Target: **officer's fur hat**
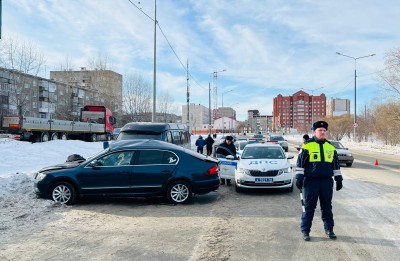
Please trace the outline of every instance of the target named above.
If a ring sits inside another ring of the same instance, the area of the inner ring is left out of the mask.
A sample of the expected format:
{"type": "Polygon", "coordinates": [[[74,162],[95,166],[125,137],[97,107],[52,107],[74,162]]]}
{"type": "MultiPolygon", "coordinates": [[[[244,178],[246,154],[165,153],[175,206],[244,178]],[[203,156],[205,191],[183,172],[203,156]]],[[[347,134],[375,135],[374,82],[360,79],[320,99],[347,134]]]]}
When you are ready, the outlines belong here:
{"type": "Polygon", "coordinates": [[[233,137],[231,136],[226,136],[226,140],[228,140],[232,141],[233,139],[233,137]]]}
{"type": "Polygon", "coordinates": [[[318,121],[314,123],[313,124],[313,128],[314,132],[317,128],[326,128],[324,129],[328,130],[328,123],[324,121],[318,121]]]}

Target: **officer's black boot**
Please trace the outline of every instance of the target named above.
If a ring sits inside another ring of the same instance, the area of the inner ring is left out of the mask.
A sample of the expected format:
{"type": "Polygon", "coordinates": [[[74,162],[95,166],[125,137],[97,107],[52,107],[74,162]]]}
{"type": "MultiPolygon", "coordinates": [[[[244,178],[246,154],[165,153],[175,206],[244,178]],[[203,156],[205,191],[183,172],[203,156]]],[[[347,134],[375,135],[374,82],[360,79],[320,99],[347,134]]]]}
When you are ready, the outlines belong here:
{"type": "Polygon", "coordinates": [[[303,235],[303,240],[306,241],[310,241],[310,237],[308,232],[304,232],[302,233],[303,235]]]}
{"type": "Polygon", "coordinates": [[[231,180],[229,179],[226,180],[227,186],[230,186],[231,184],[231,180]]]}
{"type": "Polygon", "coordinates": [[[325,231],[326,234],[328,238],[333,239],[331,240],[336,240],[337,238],[334,232],[332,231],[325,231]]]}

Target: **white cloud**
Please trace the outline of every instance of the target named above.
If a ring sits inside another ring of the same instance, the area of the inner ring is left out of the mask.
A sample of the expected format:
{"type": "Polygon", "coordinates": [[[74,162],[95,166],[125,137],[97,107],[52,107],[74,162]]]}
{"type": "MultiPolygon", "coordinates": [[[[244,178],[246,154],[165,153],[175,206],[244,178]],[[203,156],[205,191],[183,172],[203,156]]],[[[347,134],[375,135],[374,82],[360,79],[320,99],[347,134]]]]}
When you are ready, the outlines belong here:
{"type": "MultiPolygon", "coordinates": [[[[396,47],[400,39],[398,31],[400,20],[396,19],[400,7],[400,3],[390,0],[380,1],[368,0],[361,3],[354,0],[323,1],[311,0],[284,2],[276,0],[260,1],[165,1],[157,2],[157,20],[180,60],[179,62],[161,33],[157,28],[157,74],[160,90],[170,87],[176,94],[175,102],[186,105],[186,72],[182,65],[189,61],[189,71],[195,79],[191,79],[191,101],[204,101],[202,105],[208,106],[208,81],[213,70],[227,69],[220,81],[221,86],[236,85],[243,96],[249,95],[251,107],[266,107],[265,103],[257,103],[258,96],[273,97],[277,95],[275,91],[280,89],[290,95],[303,87],[311,89],[324,86],[326,95],[345,94],[352,98],[353,84],[347,84],[352,78],[355,63],[350,59],[336,55],[337,51],[356,57],[376,53],[375,57],[359,61],[356,68],[360,75],[370,74],[382,67],[385,52],[396,47]],[[251,93],[245,93],[246,89],[251,89],[251,93]]],[[[66,57],[70,57],[75,66],[86,66],[87,59],[100,53],[107,54],[113,67],[121,73],[129,69],[141,72],[146,76],[152,74],[153,66],[154,18],[154,1],[135,2],[148,17],[127,1],[100,1],[96,0],[70,1],[19,1],[4,2],[3,32],[6,37],[11,31],[33,41],[45,51],[48,68],[54,68],[62,64],[66,57]],[[13,9],[13,15],[5,10],[13,9]]],[[[360,84],[379,87],[375,77],[359,77],[360,84]]],[[[374,94],[370,92],[359,99],[372,99],[374,94]]],[[[272,112],[272,100],[269,100],[267,111],[272,112]]]]}

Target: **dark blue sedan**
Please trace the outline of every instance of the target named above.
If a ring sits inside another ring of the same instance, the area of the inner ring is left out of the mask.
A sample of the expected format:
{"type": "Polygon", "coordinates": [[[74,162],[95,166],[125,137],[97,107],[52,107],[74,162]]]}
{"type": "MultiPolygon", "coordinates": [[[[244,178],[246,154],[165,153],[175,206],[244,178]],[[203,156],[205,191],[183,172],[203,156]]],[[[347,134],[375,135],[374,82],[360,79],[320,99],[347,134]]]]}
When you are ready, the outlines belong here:
{"type": "Polygon", "coordinates": [[[96,196],[119,196],[126,197],[135,196],[142,197],[162,195],[166,196],[171,203],[176,204],[186,203],[191,199],[193,194],[204,194],[215,190],[219,188],[218,161],[214,159],[170,143],[154,140],[124,140],[111,143],[110,147],[83,162],[69,162],[41,169],[35,176],[34,185],[35,191],[38,196],[51,199],[64,204],[73,204],[79,197],[91,195],[96,196]]]}

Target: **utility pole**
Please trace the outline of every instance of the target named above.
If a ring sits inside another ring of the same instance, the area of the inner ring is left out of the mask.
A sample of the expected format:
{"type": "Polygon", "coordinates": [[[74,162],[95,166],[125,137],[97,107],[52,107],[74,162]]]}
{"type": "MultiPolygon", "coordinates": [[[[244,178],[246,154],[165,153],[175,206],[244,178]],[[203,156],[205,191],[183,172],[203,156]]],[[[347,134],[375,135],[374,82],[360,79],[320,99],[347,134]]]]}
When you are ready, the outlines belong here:
{"type": "Polygon", "coordinates": [[[191,123],[190,122],[189,117],[190,114],[189,111],[189,100],[190,96],[189,89],[189,80],[188,65],[188,59],[187,61],[187,70],[186,68],[187,72],[187,124],[191,123]]]}
{"type": "Polygon", "coordinates": [[[209,83],[209,129],[211,125],[211,92],[210,81],[209,83]]]}
{"type": "Polygon", "coordinates": [[[154,52],[153,50],[154,55],[153,67],[153,103],[152,118],[152,122],[156,122],[156,28],[157,24],[156,11],[156,0],[155,0],[155,4],[154,28],[154,52]]]}

